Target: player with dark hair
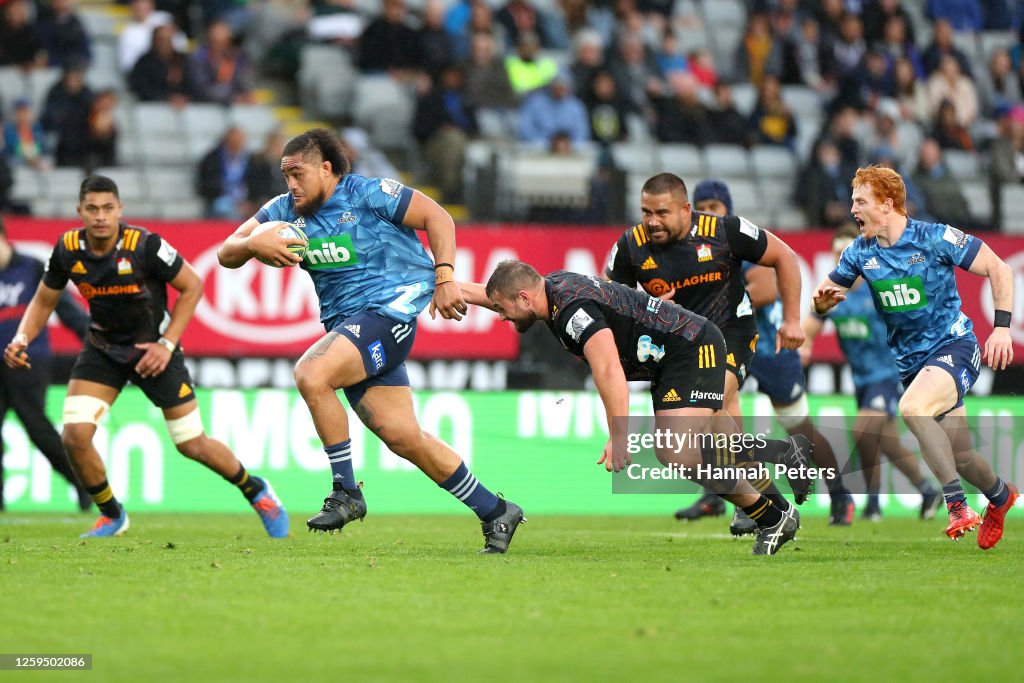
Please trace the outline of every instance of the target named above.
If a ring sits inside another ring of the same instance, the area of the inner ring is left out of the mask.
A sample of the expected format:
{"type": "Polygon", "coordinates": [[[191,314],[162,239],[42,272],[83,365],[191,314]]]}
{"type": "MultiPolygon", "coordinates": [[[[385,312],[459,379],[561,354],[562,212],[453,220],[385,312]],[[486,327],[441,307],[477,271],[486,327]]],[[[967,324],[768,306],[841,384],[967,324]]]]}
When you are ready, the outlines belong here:
{"type": "Polygon", "coordinates": [[[29,367],[24,351],[42,331],[69,279],[90,304],[90,324],[84,347],[73,368],[63,408],[63,443],[74,467],[102,514],[86,537],[119,536],[129,528],[129,517],[107,482],[105,466],[92,441],[100,418],[107,413],[128,380],[140,388],[151,402],[162,410],[170,437],[179,452],[209,468],[239,488],[260,517],[269,536],[288,536],[288,516],[269,483],[249,473],[225,444],[206,436],[179,341],[203,292],[202,282],[192,267],[160,235],[120,222],[123,208],[116,183],[108,177],[92,175],[82,181],[77,210],[84,227],[66,231],[54,247],[46,272],[3,356],[9,368],[29,367]],[[180,293],[169,313],[167,285],[180,293]]]}
{"type": "Polygon", "coordinates": [[[925,461],[942,484],[950,521],[945,534],[955,541],[982,524],[977,541],[982,550],[991,548],[1002,538],[1005,516],[1019,495],[1015,486],[1000,479],[972,446],[963,399],[979,375],[982,356],[993,370],[1004,369],[1014,356],[1009,329],[1013,304],[1013,271],[984,242],[949,225],[918,221],[907,216],[905,186],[898,173],[888,168],[869,166],[858,169],[852,182],[852,214],[862,233],[842,253],[837,266],[813,294],[812,305],[816,315],[824,315],[841,302],[859,277],[870,287],[875,306],[886,323],[888,345],[893,352],[905,391],[899,403],[900,414],[919,442],[925,461]],[[994,329],[981,352],[971,321],[963,312],[955,278],[955,266],[989,279],[995,311],[994,329]],[[983,520],[968,505],[959,476],[978,488],[990,500],[983,520]]]}
{"type": "Polygon", "coordinates": [[[332,469],[333,487],[319,513],[306,522],[310,530],[335,531],[366,515],[366,503],[353,471],[348,416],[336,393],[341,388],[359,419],[395,453],[412,463],[479,516],[485,539],[484,553],[504,553],[524,515],[520,507],[493,494],[477,480],[457,453],[437,438],[422,431],[415,416],[405,361],[414,342],[417,315],[431,302],[445,318],[460,320],[467,307],[454,280],[455,229],[452,217],[433,200],[395,180],[353,175],[337,138],[325,129],[312,129],[287,142],[280,164],[290,191],[269,201],[224,242],[217,254],[223,267],[238,268],[254,256],[279,266],[301,265],[312,277],[320,303],[321,319],[327,333],[301,357],[295,368],[295,382],[308,407],[332,469]],[[271,221],[293,222],[304,230],[310,241],[304,259],[288,250],[289,240],[271,231],[252,233],[258,225],[271,221]],[[416,237],[415,230],[425,230],[436,264],[416,237]]]}
{"type": "MultiPolygon", "coordinates": [[[[757,379],[759,391],[768,396],[779,423],[790,434],[802,434],[813,443],[816,464],[824,468],[836,468],[837,476],[825,480],[831,500],[829,520],[830,525],[846,526],[852,523],[855,512],[854,500],[845,486],[831,445],[810,420],[805,378],[798,351],[778,348],[773,342],[783,318],[783,302],[777,295],[776,277],[772,270],[749,262],[743,264],[743,276],[748,294],[755,309],[758,334],[754,352],[748,364],[749,375],[757,379]]],[[[709,179],[698,184],[694,191],[694,202],[698,210],[717,215],[731,215],[733,211],[731,193],[724,181],[709,179]]],[[[733,530],[749,530],[751,526],[738,515],[732,526],[733,530]]]]}
{"type": "MultiPolygon", "coordinates": [[[[25,349],[29,366],[19,371],[0,365],[0,510],[4,509],[4,473],[3,468],[4,444],[2,436],[3,422],[9,409],[14,411],[30,439],[57,472],[76,489],[80,509],[85,513],[92,505],[92,498],[75,476],[58,434],[46,414],[45,408],[46,394],[51,378],[52,356],[48,334],[45,327],[29,347],[25,349]]],[[[44,263],[14,248],[8,239],[2,218],[0,218],[0,339],[14,338],[18,321],[23,314],[43,275],[44,263]]],[[[56,304],[56,312],[61,321],[79,337],[84,338],[88,325],[88,314],[64,291],[56,304]]]]}
{"type": "MultiPolygon", "coordinates": [[[[609,280],[634,287],[638,284],[649,294],[668,300],[709,319],[721,330],[726,342],[724,410],[741,424],[738,391],[746,377],[758,337],[758,331],[752,304],[744,288],[742,265],[747,262],[764,264],[778,272],[790,319],[764,342],[773,348],[797,348],[803,341],[802,329],[798,330],[800,278],[798,263],[792,250],[775,236],[740,217],[712,215],[691,210],[684,181],[674,174],[662,173],[647,180],[641,191],[642,222],[625,232],[613,247],[605,273],[609,280]]],[[[705,494],[693,505],[677,512],[678,519],[695,519],[707,514],[722,514],[725,504],[716,496],[705,494]]],[[[756,532],[756,527],[737,507],[729,528],[734,535],[756,532]]],[[[751,483],[781,507],[789,505],[768,478],[751,483]]]]}
{"type": "MultiPolygon", "coordinates": [[[[802,319],[807,340],[800,350],[802,361],[809,360],[814,340],[823,330],[827,320],[833,321],[840,346],[850,366],[858,411],[852,431],[868,493],[868,502],[862,514],[865,519],[876,521],[881,519],[880,490],[880,456],[882,452],[922,494],[920,519],[932,519],[942,499],[922,472],[912,452],[901,444],[896,417],[900,391],[898,370],[886,340],[886,325],[875,309],[869,288],[859,281],[847,292],[847,298],[825,316],[811,315],[802,319]]],[[[837,262],[842,252],[860,233],[854,226],[846,226],[838,230],[833,239],[832,250],[837,262]]]]}
{"type": "MultiPolygon", "coordinates": [[[[712,322],[680,306],[626,286],[562,270],[543,277],[532,267],[519,261],[505,261],[499,264],[486,284],[460,283],[465,301],[497,311],[503,320],[511,321],[518,332],[526,332],[536,321],[542,321],[569,352],[587,361],[606,412],[611,436],[615,418],[628,416],[629,380],[650,380],[655,419],[684,418],[690,433],[724,435],[729,438],[736,433],[732,419],[714,417],[722,407],[726,372],[724,336],[712,322]]],[[[722,477],[699,481],[744,509],[759,527],[752,553],[770,556],[795,535],[800,523],[796,508],[782,498],[783,508],[755,490],[745,478],[731,477],[725,469],[715,469],[722,477]]],[[[811,482],[807,454],[811,445],[801,436],[783,440],[767,440],[741,454],[746,463],[785,463],[794,490],[805,494],[811,482]]],[[[741,455],[703,441],[673,450],[656,452],[662,464],[689,467],[692,474],[699,465],[718,468],[741,455]]],[[[629,461],[628,455],[614,445],[610,435],[598,463],[610,471],[620,471],[629,461]]],[[[678,433],[678,423],[660,422],[678,433]]]]}

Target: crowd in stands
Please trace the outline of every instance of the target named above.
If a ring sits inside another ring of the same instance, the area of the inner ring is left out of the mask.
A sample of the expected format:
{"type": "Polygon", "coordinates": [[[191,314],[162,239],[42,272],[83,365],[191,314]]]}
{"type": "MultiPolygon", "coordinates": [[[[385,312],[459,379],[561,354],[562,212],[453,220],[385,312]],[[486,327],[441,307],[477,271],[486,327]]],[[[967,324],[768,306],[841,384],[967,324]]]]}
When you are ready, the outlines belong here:
{"type": "MultiPolygon", "coordinates": [[[[6,165],[103,167],[115,165],[118,132],[112,113],[118,101],[223,104],[253,103],[253,85],[263,75],[294,82],[302,78],[303,51],[313,44],[337,50],[354,69],[338,79],[377,75],[407,93],[413,110],[406,138],[417,153],[388,159],[370,144],[373,135],[355,127],[346,106],[309,112],[311,119],[330,115],[361,167],[372,173],[404,171],[437,188],[445,202],[465,201],[464,169],[469,144],[481,140],[555,153],[597,152],[603,174],[615,161],[608,148],[623,143],[780,148],[793,155],[795,171],[786,190],[811,225],[832,227],[848,220],[849,183],[855,168],[866,163],[888,163],[905,174],[915,214],[979,229],[1001,226],[1000,188],[1024,180],[1024,48],[1021,41],[1024,6],[1022,0],[400,0],[265,0],[130,0],[130,18],[118,31],[117,57],[124,87],[92,90],[83,75],[95,52],[74,0],[5,0],[0,8],[0,65],[29,70],[55,66],[62,72],[37,113],[27,101],[4,102],[4,157],[6,165]],[[983,219],[974,214],[945,158],[964,151],[977,155],[991,182],[994,211],[983,219]]],[[[210,216],[238,217],[281,184],[251,169],[272,158],[282,139],[245,140],[245,131],[232,127],[196,164],[197,190],[210,216]]]]}

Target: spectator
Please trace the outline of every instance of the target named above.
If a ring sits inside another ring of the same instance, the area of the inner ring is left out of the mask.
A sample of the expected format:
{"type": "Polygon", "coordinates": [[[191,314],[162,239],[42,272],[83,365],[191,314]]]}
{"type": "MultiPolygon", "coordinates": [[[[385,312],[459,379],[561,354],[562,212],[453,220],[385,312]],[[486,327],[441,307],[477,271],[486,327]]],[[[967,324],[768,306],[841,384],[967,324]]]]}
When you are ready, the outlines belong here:
{"type": "Polygon", "coordinates": [[[27,69],[46,65],[47,56],[31,22],[30,5],[28,0],[9,0],[3,7],[2,21],[0,19],[0,66],[17,66],[27,69]]]}
{"type": "Polygon", "coordinates": [[[925,71],[921,55],[915,44],[908,35],[906,29],[907,23],[901,15],[897,14],[889,18],[884,25],[883,39],[872,44],[885,54],[891,63],[900,58],[908,58],[912,63],[918,78],[925,78],[925,71]]]}
{"type": "Polygon", "coordinates": [[[418,66],[430,76],[434,77],[439,74],[442,68],[457,61],[456,56],[455,41],[444,29],[444,6],[441,0],[427,0],[423,10],[423,25],[418,32],[420,61],[418,66]]]}
{"type": "Polygon", "coordinates": [[[983,19],[981,9],[978,0],[928,0],[926,16],[933,21],[946,20],[955,31],[959,31],[977,33],[983,29],[983,19]]]}
{"type": "Polygon", "coordinates": [[[714,101],[708,108],[710,128],[709,142],[723,144],[735,144],[749,147],[752,141],[749,131],[749,119],[738,111],[734,101],[732,87],[726,81],[720,81],[713,87],[714,101]]]}
{"type": "Polygon", "coordinates": [[[751,82],[756,87],[760,86],[766,75],[781,77],[783,65],[783,49],[781,43],[773,36],[769,17],[766,13],[754,12],[748,16],[745,30],[736,51],[734,73],[737,80],[751,82]]]}
{"type": "Polygon", "coordinates": [[[593,95],[592,90],[593,80],[598,72],[606,69],[604,62],[604,43],[599,33],[592,29],[583,29],[574,36],[574,58],[570,68],[572,77],[577,89],[577,93],[585,100],[593,95]]]}
{"type": "Polygon", "coordinates": [[[667,79],[673,72],[689,72],[689,67],[688,62],[685,56],[680,52],[678,40],[674,32],[670,28],[664,32],[656,56],[656,61],[658,65],[661,76],[667,79]]]}
{"type": "Polygon", "coordinates": [[[140,101],[166,101],[178,106],[182,106],[197,97],[197,86],[192,62],[188,55],[177,50],[174,46],[174,35],[176,30],[173,24],[164,24],[154,27],[151,48],[137,60],[128,77],[128,86],[140,101]]]}
{"type": "Polygon", "coordinates": [[[894,170],[913,167],[923,136],[921,129],[913,120],[904,120],[898,103],[894,99],[886,98],[879,102],[873,117],[873,129],[868,142],[869,158],[876,158],[881,156],[890,157],[895,160],[894,170]]]}
{"type": "Polygon", "coordinates": [[[495,53],[495,39],[489,32],[478,32],[473,35],[470,60],[463,65],[465,84],[465,98],[468,105],[476,111],[482,135],[506,139],[512,137],[514,129],[512,118],[518,102],[503,61],[495,53]]]}
{"type": "Polygon", "coordinates": [[[879,98],[895,96],[895,79],[888,66],[888,61],[885,55],[877,49],[871,49],[865,54],[861,67],[842,78],[834,106],[841,103],[861,109],[871,109],[876,105],[879,98]]]}
{"type": "Polygon", "coordinates": [[[939,66],[943,56],[948,55],[954,56],[960,65],[961,72],[969,77],[973,78],[970,62],[966,54],[955,46],[953,29],[949,22],[943,19],[934,22],[932,41],[921,56],[926,75],[930,76],[939,66]]]}
{"type": "Polygon", "coordinates": [[[1008,49],[1004,47],[998,47],[993,50],[989,60],[987,71],[979,78],[978,87],[982,109],[987,116],[996,117],[996,113],[1022,101],[1022,93],[1020,81],[1014,71],[1011,57],[1008,49]]]}
{"type": "Polygon", "coordinates": [[[846,13],[842,0],[822,0],[815,5],[813,16],[819,25],[820,33],[824,46],[831,50],[832,45],[840,39],[842,21],[846,13]]]}
{"type": "Polygon", "coordinates": [[[988,31],[1006,31],[1014,29],[1020,17],[1016,15],[1021,7],[1018,0],[982,0],[983,30],[988,31]]]}
{"type": "Polygon", "coordinates": [[[360,38],[358,64],[360,70],[367,72],[392,72],[401,77],[418,68],[422,62],[416,31],[407,25],[407,10],[404,0],[383,0],[383,14],[375,19],[368,25],[360,38]]]}
{"type": "MultiPolygon", "coordinates": [[[[131,13],[131,20],[122,30],[118,40],[118,61],[121,71],[126,74],[130,72],[136,61],[150,49],[154,28],[161,25],[175,25],[173,16],[167,12],[157,10],[154,0],[132,0],[130,9],[131,13]]],[[[188,48],[187,36],[179,30],[174,31],[174,46],[178,52],[186,52],[188,48]]]]}
{"type": "Polygon", "coordinates": [[[841,80],[856,72],[860,65],[867,50],[867,45],[863,37],[862,23],[858,15],[848,12],[842,17],[839,36],[832,44],[831,55],[828,61],[832,76],[837,80],[841,80]]]}
{"type": "Polygon", "coordinates": [[[960,188],[960,183],[948,170],[942,159],[942,150],[935,139],[926,138],[922,144],[916,169],[912,175],[913,181],[923,192],[929,213],[934,216],[936,221],[968,230],[984,229],[988,226],[981,226],[970,214],[967,201],[960,188]]]}
{"type": "Polygon", "coordinates": [[[918,220],[929,222],[935,222],[936,218],[928,212],[924,195],[914,182],[910,173],[904,173],[903,169],[907,167],[899,162],[894,152],[884,145],[880,145],[869,157],[869,162],[883,167],[890,168],[900,173],[903,180],[906,193],[906,207],[908,215],[912,215],[918,220]]]}
{"type": "Polygon", "coordinates": [[[853,179],[853,173],[860,164],[862,157],[862,148],[857,136],[857,132],[860,126],[860,117],[856,108],[849,106],[840,106],[831,115],[823,131],[819,136],[815,144],[825,138],[839,150],[842,167],[849,171],[848,181],[853,179]]]}
{"type": "Polygon", "coordinates": [[[466,101],[463,73],[459,67],[450,65],[443,68],[427,91],[418,97],[413,124],[413,133],[419,143],[425,173],[438,187],[445,202],[462,202],[462,172],[468,140],[477,134],[478,128],[474,110],[466,101]]]}
{"type": "Polygon", "coordinates": [[[48,92],[40,119],[41,126],[49,133],[56,136],[55,164],[59,167],[86,167],[89,154],[89,114],[94,97],[93,92],[85,85],[85,65],[72,65],[63,72],[61,78],[48,92]]]}
{"type": "Polygon", "coordinates": [[[609,71],[598,71],[594,78],[592,87],[583,99],[587,108],[592,138],[602,145],[607,145],[623,140],[628,136],[627,121],[629,107],[624,98],[618,93],[614,79],[609,71]]]}
{"type": "Polygon", "coordinates": [[[1004,218],[1004,209],[1002,199],[1002,186],[1024,182],[1024,106],[1018,104],[1011,107],[1006,107],[1000,112],[997,121],[997,138],[993,141],[990,153],[989,180],[992,199],[994,225],[1001,226],[1004,218]]]}
{"type": "Polygon", "coordinates": [[[618,50],[608,59],[608,67],[616,81],[616,89],[628,100],[632,112],[640,114],[645,118],[649,118],[652,110],[652,100],[661,97],[666,91],[664,80],[660,76],[654,56],[647,53],[642,36],[637,33],[630,33],[622,36],[618,44],[618,50]]]}
{"type": "Polygon", "coordinates": [[[902,5],[901,0],[878,0],[866,3],[862,14],[864,29],[864,35],[869,45],[881,42],[887,42],[888,25],[893,18],[898,18],[906,41],[912,45],[916,45],[916,37],[915,28],[911,15],[902,5]]]}
{"type": "Polygon", "coordinates": [[[204,199],[206,206],[206,217],[211,218],[238,219],[242,218],[250,189],[245,184],[251,159],[246,147],[246,136],[244,130],[233,125],[224,135],[218,144],[202,158],[198,167],[196,192],[204,199]]]}
{"type": "Polygon", "coordinates": [[[816,143],[812,158],[801,171],[794,193],[795,202],[803,208],[809,225],[824,228],[836,228],[849,219],[850,195],[850,184],[857,167],[843,163],[839,149],[830,137],[824,137],[816,143]]]}
{"type": "MultiPolygon", "coordinates": [[[[496,26],[493,21],[493,15],[490,7],[485,0],[464,0],[451,6],[445,16],[445,29],[452,38],[457,59],[464,60],[470,56],[473,36],[477,33],[482,32],[494,35],[496,26]]],[[[504,52],[503,46],[499,52],[504,52]]]]}
{"type": "Polygon", "coordinates": [[[561,72],[551,81],[548,87],[534,92],[524,101],[519,110],[518,140],[542,148],[550,148],[551,142],[556,134],[561,133],[567,135],[574,148],[578,148],[586,143],[590,138],[590,128],[586,108],[580,99],[572,93],[570,78],[567,73],[561,72]]]}
{"type": "Polygon", "coordinates": [[[756,142],[763,144],[782,145],[794,150],[797,132],[797,123],[792,111],[782,98],[779,80],[775,76],[766,74],[758,91],[758,96],[753,110],[750,116],[750,127],[754,132],[756,142]]]}
{"type": "Polygon", "coordinates": [[[657,99],[655,105],[655,136],[661,142],[691,144],[703,146],[710,140],[711,128],[709,112],[701,102],[699,96],[699,87],[695,77],[687,72],[673,72],[668,79],[669,94],[657,99]]]}
{"type": "Polygon", "coordinates": [[[36,25],[36,31],[42,47],[47,53],[49,65],[63,69],[72,64],[88,64],[91,60],[90,38],[75,10],[75,0],[51,0],[48,7],[43,7],[36,25]]]}
{"type": "Polygon", "coordinates": [[[781,2],[779,8],[771,16],[771,24],[775,39],[780,48],[782,57],[779,78],[783,84],[802,85],[803,83],[799,58],[799,44],[801,40],[801,30],[797,21],[798,15],[795,8],[781,2]]]}
{"type": "Polygon", "coordinates": [[[86,161],[86,169],[90,170],[97,167],[116,165],[116,145],[118,133],[115,114],[117,99],[116,91],[112,89],[100,91],[93,101],[89,115],[89,156],[86,161]]]}
{"type": "Polygon", "coordinates": [[[901,117],[905,119],[912,119],[920,125],[930,120],[927,88],[923,82],[917,78],[914,67],[910,60],[906,58],[896,59],[894,67],[894,78],[895,96],[901,111],[901,117]]]}
{"type": "Polygon", "coordinates": [[[521,96],[545,87],[557,73],[558,65],[552,58],[539,56],[540,43],[536,33],[523,32],[518,38],[516,45],[516,54],[506,57],[505,64],[507,74],[514,91],[521,96]]]}
{"type": "MultiPolygon", "coordinates": [[[[391,162],[384,153],[372,146],[368,135],[362,128],[350,127],[343,130],[340,139],[351,165],[353,173],[367,177],[394,178],[399,177],[399,171],[391,162]]],[[[275,161],[274,171],[277,177],[282,177],[275,161]]],[[[279,153],[277,159],[281,158],[279,153]]]]}
{"type": "Polygon", "coordinates": [[[833,84],[824,78],[823,59],[824,51],[818,23],[812,16],[802,18],[801,25],[801,34],[799,39],[796,43],[796,64],[802,83],[823,94],[832,90],[833,84]]]}
{"type": "MultiPolygon", "coordinates": [[[[246,169],[244,183],[247,190],[247,195],[243,215],[252,215],[269,200],[288,191],[287,185],[280,168],[280,161],[287,138],[280,130],[274,129],[267,134],[262,150],[252,156],[246,169]]],[[[353,170],[362,175],[366,174],[353,170]]],[[[391,175],[382,177],[395,177],[391,175]]]]}
{"type": "Polygon", "coordinates": [[[710,50],[706,48],[696,48],[687,54],[688,64],[691,72],[695,77],[701,86],[711,88],[718,82],[718,75],[715,66],[713,56],[710,50]]]}
{"type": "Polygon", "coordinates": [[[247,56],[235,45],[230,26],[226,22],[215,21],[207,27],[206,44],[199,47],[193,55],[192,68],[195,79],[197,98],[203,101],[219,103],[225,105],[251,102],[250,67],[247,56]]]}
{"type": "Polygon", "coordinates": [[[942,149],[957,149],[969,151],[974,150],[974,143],[969,130],[959,122],[954,104],[947,100],[943,100],[939,107],[934,126],[930,134],[938,143],[942,149]]]}
{"type": "Polygon", "coordinates": [[[45,170],[49,168],[50,162],[47,156],[47,150],[45,133],[41,125],[36,119],[30,103],[26,98],[15,100],[13,120],[4,125],[4,151],[11,165],[27,165],[36,170],[45,170]]]}
{"type": "Polygon", "coordinates": [[[542,10],[537,9],[529,0],[510,0],[494,15],[495,22],[503,28],[508,41],[513,44],[517,44],[521,35],[525,33],[532,33],[537,35],[541,47],[548,49],[565,49],[569,46],[564,35],[558,35],[557,27],[550,17],[542,10]]]}
{"type": "Polygon", "coordinates": [[[972,80],[963,74],[955,57],[947,54],[942,59],[939,67],[928,80],[927,84],[930,112],[937,117],[939,108],[943,102],[950,102],[954,109],[957,122],[964,127],[969,127],[973,124],[978,112],[979,105],[976,89],[972,80]]]}

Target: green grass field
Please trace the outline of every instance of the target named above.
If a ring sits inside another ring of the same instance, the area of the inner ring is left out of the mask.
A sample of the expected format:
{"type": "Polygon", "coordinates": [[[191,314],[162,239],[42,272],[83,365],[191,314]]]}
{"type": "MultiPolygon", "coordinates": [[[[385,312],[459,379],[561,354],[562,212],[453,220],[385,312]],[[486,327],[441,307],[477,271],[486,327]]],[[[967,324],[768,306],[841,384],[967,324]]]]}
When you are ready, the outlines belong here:
{"type": "Polygon", "coordinates": [[[1011,515],[1006,538],[994,551],[979,551],[973,534],[957,545],[942,536],[943,521],[891,520],[830,529],[823,518],[806,518],[798,540],[773,558],[750,557],[751,541],[728,538],[726,517],[682,525],[667,517],[535,517],[521,527],[508,556],[478,556],[479,528],[470,516],[373,516],[369,518],[334,537],[306,534],[300,513],[292,515],[294,538],[276,542],[264,537],[254,515],[132,515],[132,528],[123,539],[79,541],[92,517],[0,514],[0,653],[93,653],[92,672],[0,672],[1,680],[186,681],[449,681],[453,680],[578,681],[765,681],[1006,680],[1020,664],[1024,519],[1011,515]]]}

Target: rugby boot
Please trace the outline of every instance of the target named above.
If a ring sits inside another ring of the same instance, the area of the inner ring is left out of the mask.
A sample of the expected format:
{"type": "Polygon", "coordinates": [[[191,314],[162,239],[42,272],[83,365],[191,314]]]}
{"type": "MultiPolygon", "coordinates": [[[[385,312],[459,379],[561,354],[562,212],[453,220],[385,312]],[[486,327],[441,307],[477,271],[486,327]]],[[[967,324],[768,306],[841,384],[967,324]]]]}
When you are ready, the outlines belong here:
{"type": "Polygon", "coordinates": [[[730,531],[732,535],[737,537],[749,534],[756,534],[758,530],[757,523],[748,516],[739,506],[734,506],[734,514],[730,523],[730,531]]]}
{"type": "Polygon", "coordinates": [[[782,513],[782,518],[775,526],[759,528],[756,537],[752,552],[753,555],[774,555],[787,542],[794,539],[797,531],[800,526],[800,517],[796,507],[791,505],[787,510],[782,513]]]}
{"type": "Polygon", "coordinates": [[[965,503],[958,501],[947,505],[949,520],[949,524],[945,532],[948,537],[954,541],[958,541],[968,532],[975,530],[981,522],[981,517],[965,503]]]}
{"type": "Polygon", "coordinates": [[[793,493],[796,504],[800,505],[806,501],[814,487],[815,479],[810,476],[811,458],[813,451],[813,445],[808,438],[797,433],[785,439],[789,444],[787,450],[782,454],[781,463],[787,467],[787,477],[793,493]]]}
{"type": "Polygon", "coordinates": [[[995,546],[1003,535],[1005,515],[1014,505],[1019,495],[1017,488],[1013,484],[1007,483],[1009,496],[1003,505],[997,507],[990,502],[985,511],[978,534],[978,544],[980,548],[986,550],[995,546]]]}
{"type": "Polygon", "coordinates": [[[919,515],[921,520],[929,520],[934,518],[943,500],[941,493],[933,489],[922,494],[922,500],[919,515]]]}
{"type": "Polygon", "coordinates": [[[489,522],[481,522],[482,529],[485,540],[485,545],[478,554],[504,554],[507,550],[518,525],[529,521],[524,517],[523,510],[517,505],[507,500],[503,502],[506,507],[504,514],[489,522]]]}
{"type": "Polygon", "coordinates": [[[677,520],[688,521],[694,521],[706,516],[720,516],[724,514],[725,510],[725,503],[723,499],[717,495],[712,493],[705,493],[691,506],[677,510],[674,515],[677,520]]]}
{"type": "Polygon", "coordinates": [[[307,525],[310,531],[316,531],[333,532],[342,529],[345,525],[354,520],[362,520],[367,512],[366,502],[362,497],[356,498],[348,490],[332,490],[324,501],[321,511],[313,517],[307,520],[307,525]]]}
{"type": "Polygon", "coordinates": [[[853,522],[855,515],[855,504],[852,495],[847,492],[831,494],[829,526],[850,526],[853,522]]]}
{"type": "Polygon", "coordinates": [[[111,518],[104,515],[101,515],[92,528],[86,533],[80,534],[80,538],[109,537],[119,536],[125,533],[129,527],[129,519],[126,511],[122,507],[120,516],[116,518],[111,518]]]}

